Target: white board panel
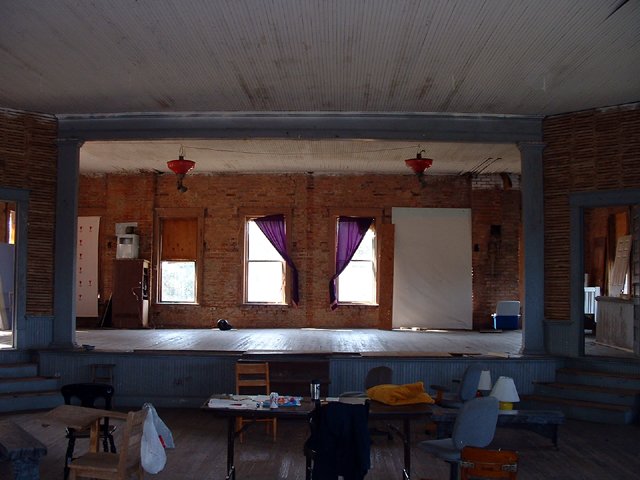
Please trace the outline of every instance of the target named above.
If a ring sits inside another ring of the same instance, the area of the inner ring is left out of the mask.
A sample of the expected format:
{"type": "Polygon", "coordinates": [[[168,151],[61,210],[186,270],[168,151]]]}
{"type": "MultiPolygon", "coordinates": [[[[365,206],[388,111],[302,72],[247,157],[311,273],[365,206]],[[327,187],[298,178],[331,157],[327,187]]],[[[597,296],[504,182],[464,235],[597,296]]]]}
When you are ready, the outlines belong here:
{"type": "Polygon", "coordinates": [[[472,329],[472,316],[471,209],[392,208],[392,218],[395,228],[393,317],[392,328],[409,327],[448,329],[472,329]]]}
{"type": "Polygon", "coordinates": [[[98,248],[100,216],[86,217],[78,217],[77,258],[77,266],[76,279],[77,283],[76,292],[76,317],[98,317],[98,248]]]}

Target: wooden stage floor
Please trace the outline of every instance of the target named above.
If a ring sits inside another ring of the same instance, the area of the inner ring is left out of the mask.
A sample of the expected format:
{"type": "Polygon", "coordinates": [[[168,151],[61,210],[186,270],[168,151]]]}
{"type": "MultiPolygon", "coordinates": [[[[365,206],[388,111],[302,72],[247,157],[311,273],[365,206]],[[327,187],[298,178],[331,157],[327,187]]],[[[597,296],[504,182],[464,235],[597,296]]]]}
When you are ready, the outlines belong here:
{"type": "MultiPolygon", "coordinates": [[[[246,329],[226,331],[215,329],[143,329],[135,330],[99,329],[77,329],[75,342],[79,345],[93,345],[97,351],[200,351],[223,352],[251,352],[358,353],[363,354],[370,353],[395,355],[420,354],[420,356],[432,356],[484,355],[491,354],[504,357],[519,357],[522,344],[522,330],[506,330],[499,332],[488,333],[473,331],[437,330],[416,331],[408,330],[344,329],[304,329],[246,329]]],[[[592,336],[586,336],[585,351],[587,355],[629,358],[634,358],[634,353],[597,344],[592,336]]],[[[12,342],[11,332],[0,331],[0,348],[11,348],[12,342]]]]}
{"type": "Polygon", "coordinates": [[[277,352],[387,354],[412,354],[440,356],[467,354],[484,354],[493,353],[505,356],[519,356],[522,336],[520,331],[504,331],[500,333],[483,333],[464,331],[389,331],[370,329],[247,329],[224,331],[216,329],[193,329],[181,330],[157,329],[151,330],[77,330],[77,343],[95,345],[96,350],[116,351],[123,350],[161,350],[235,352],[277,352]]]}

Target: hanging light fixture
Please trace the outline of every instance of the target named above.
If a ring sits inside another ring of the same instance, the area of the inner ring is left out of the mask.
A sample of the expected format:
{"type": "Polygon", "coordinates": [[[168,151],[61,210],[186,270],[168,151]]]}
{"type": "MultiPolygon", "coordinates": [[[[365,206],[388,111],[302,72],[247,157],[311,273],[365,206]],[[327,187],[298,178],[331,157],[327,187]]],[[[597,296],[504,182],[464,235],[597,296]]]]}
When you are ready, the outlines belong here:
{"type": "Polygon", "coordinates": [[[426,186],[425,170],[431,167],[433,163],[433,160],[429,158],[422,158],[422,153],[426,153],[424,149],[418,151],[415,158],[412,158],[405,160],[405,164],[415,173],[419,180],[422,187],[426,186]]]}
{"type": "Polygon", "coordinates": [[[185,193],[188,189],[182,184],[185,175],[195,167],[195,162],[193,161],[184,159],[184,147],[181,145],[179,153],[179,158],[174,160],[168,161],[167,164],[168,168],[174,172],[177,176],[177,189],[181,192],[185,193]]]}

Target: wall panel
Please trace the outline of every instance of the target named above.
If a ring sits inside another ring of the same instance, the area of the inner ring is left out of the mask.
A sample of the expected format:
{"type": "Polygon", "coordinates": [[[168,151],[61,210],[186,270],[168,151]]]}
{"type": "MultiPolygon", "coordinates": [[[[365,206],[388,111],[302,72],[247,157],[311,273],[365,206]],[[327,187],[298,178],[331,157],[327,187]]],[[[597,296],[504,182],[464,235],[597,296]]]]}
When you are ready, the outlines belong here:
{"type": "Polygon", "coordinates": [[[27,261],[27,298],[26,311],[30,314],[47,315],[53,312],[53,264],[56,192],[57,152],[56,142],[57,132],[57,120],[51,115],[23,112],[0,108],[0,186],[5,187],[29,190],[28,256],[27,261]]]}
{"type": "Polygon", "coordinates": [[[547,146],[544,151],[545,253],[545,319],[567,321],[570,317],[570,247],[569,243],[570,213],[569,196],[574,193],[632,189],[640,187],[640,105],[634,105],[558,115],[546,118],[543,123],[543,135],[547,146]]]}

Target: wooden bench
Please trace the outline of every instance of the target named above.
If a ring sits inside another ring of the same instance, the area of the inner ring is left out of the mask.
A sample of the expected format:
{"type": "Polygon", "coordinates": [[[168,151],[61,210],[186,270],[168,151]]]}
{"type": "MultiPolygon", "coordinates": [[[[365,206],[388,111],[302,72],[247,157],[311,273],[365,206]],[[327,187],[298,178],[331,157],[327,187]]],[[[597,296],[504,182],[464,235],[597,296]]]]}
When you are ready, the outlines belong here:
{"type": "Polygon", "coordinates": [[[0,460],[10,460],[12,464],[14,480],[37,480],[40,478],[39,471],[39,463],[42,456],[46,455],[47,451],[46,446],[12,421],[4,420],[0,422],[0,460]]]}
{"type": "MultiPolygon", "coordinates": [[[[545,410],[501,410],[498,415],[497,426],[508,428],[517,428],[529,430],[541,435],[551,440],[556,450],[558,446],[558,426],[564,423],[565,417],[561,411],[545,410]]],[[[436,432],[437,438],[443,438],[451,436],[453,425],[457,416],[458,410],[438,407],[432,407],[433,413],[431,417],[432,422],[437,426],[436,432]]]]}

